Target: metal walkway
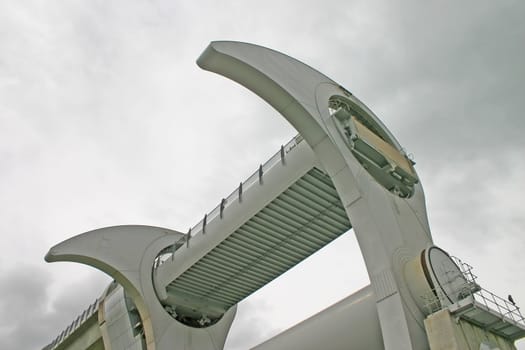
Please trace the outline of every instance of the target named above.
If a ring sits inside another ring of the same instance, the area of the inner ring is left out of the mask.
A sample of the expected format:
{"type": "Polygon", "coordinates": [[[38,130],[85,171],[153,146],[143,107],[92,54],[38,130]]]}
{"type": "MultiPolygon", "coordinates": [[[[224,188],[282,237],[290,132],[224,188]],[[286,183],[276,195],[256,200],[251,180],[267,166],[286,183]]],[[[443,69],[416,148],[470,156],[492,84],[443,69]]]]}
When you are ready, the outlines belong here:
{"type": "Polygon", "coordinates": [[[525,321],[518,307],[507,302],[503,299],[485,290],[481,290],[450,306],[449,309],[452,315],[462,318],[488,331],[492,332],[512,341],[525,337],[525,321]]]}
{"type": "Polygon", "coordinates": [[[460,317],[485,329],[513,341],[525,337],[525,320],[518,306],[510,302],[483,288],[476,283],[477,276],[473,272],[473,267],[457,258],[454,258],[466,278],[468,286],[464,290],[465,299],[461,300],[456,303],[449,306],[450,312],[457,317],[460,317]]]}
{"type": "Polygon", "coordinates": [[[436,296],[442,296],[442,291],[434,289],[431,298],[425,297],[428,302],[426,306],[430,314],[441,310],[447,308],[451,314],[455,317],[463,319],[485,330],[503,337],[512,341],[525,337],[525,318],[522,314],[518,306],[481,287],[476,281],[477,277],[473,272],[473,267],[457,258],[452,256],[452,258],[461,271],[465,280],[464,284],[456,286],[449,290],[453,293],[461,296],[459,300],[453,303],[447,304],[443,304],[439,301],[445,299],[436,296]]]}
{"type": "Polygon", "coordinates": [[[199,223],[191,231],[184,239],[167,248],[159,257],[155,272],[157,288],[162,289],[161,296],[165,292],[163,302],[194,316],[218,317],[231,307],[317,251],[350,229],[351,225],[331,180],[320,168],[312,151],[300,138],[294,138],[263,166],[199,223]],[[191,256],[194,261],[188,263],[191,256]],[[261,195],[267,199],[261,200],[261,195]]]}

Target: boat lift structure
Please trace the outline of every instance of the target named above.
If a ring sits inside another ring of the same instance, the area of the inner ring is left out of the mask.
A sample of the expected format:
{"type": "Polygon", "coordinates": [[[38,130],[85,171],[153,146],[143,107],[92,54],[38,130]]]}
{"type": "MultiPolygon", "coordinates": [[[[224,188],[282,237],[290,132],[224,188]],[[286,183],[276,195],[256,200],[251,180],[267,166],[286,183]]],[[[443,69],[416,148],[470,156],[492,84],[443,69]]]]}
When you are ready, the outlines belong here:
{"type": "Polygon", "coordinates": [[[99,229],[76,236],[52,247],[45,261],[72,261],[91,265],[110,275],[115,280],[98,299],[44,349],[146,349],[150,350],[223,349],[238,303],[350,229],[355,233],[372,283],[325,310],[256,347],[260,350],[287,349],[433,349],[514,349],[513,341],[525,336],[525,322],[518,308],[486,291],[474,280],[470,268],[434,245],[428,223],[423,190],[413,162],[383,123],[349,91],[314,69],[284,54],[255,45],[236,42],[212,42],[197,61],[200,67],[236,81],[264,99],[295,127],[299,134],[280,149],[187,232],[148,226],[118,226],[99,229]]]}

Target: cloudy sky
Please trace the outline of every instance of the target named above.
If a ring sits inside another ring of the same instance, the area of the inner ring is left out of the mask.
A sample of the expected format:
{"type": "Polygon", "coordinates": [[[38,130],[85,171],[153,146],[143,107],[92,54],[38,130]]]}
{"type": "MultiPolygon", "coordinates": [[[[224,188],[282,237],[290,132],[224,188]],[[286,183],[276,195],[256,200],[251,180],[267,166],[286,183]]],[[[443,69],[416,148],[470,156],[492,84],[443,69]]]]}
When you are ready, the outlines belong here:
{"type": "MultiPolygon", "coordinates": [[[[433,1],[341,1],[184,1],[152,0],[34,1],[0,2],[0,278],[0,349],[39,349],[48,343],[102,292],[109,279],[92,268],[70,263],[45,264],[43,258],[49,247],[69,237],[96,228],[120,224],[145,224],[185,231],[296,133],[285,120],[256,96],[225,78],[200,70],[194,61],[211,40],[240,40],[271,47],[306,62],[345,86],[375,111],[417,162],[416,168],[424,186],[435,243],[474,266],[482,286],[503,296],[511,293],[518,304],[525,305],[524,211],[525,175],[525,2],[519,0],[433,1]]],[[[352,231],[241,303],[226,349],[247,349],[368,284],[368,278],[352,231]]]]}

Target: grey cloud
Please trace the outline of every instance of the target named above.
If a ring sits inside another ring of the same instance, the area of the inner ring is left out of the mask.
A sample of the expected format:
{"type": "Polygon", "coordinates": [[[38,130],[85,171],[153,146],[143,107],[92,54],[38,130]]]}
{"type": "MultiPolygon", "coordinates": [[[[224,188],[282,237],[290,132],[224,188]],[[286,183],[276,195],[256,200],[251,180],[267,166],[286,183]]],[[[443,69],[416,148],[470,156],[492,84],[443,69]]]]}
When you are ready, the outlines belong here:
{"type": "Polygon", "coordinates": [[[525,69],[521,63],[525,58],[525,48],[519,44],[525,40],[525,27],[518,14],[524,10],[521,2],[488,3],[470,2],[458,4],[453,2],[422,3],[407,1],[384,3],[385,7],[374,23],[382,23],[375,28],[368,28],[381,34],[366,36],[357,42],[351,41],[335,48],[336,57],[349,57],[348,66],[341,65],[345,60],[338,60],[341,83],[351,82],[348,88],[364,99],[399,134],[401,139],[414,142],[417,149],[440,150],[438,142],[446,142],[456,146],[468,147],[470,152],[480,148],[486,151],[493,147],[495,137],[507,148],[524,145],[519,131],[525,127],[522,117],[524,87],[525,69]],[[429,140],[425,130],[432,130],[440,136],[429,140]]]}
{"type": "Polygon", "coordinates": [[[50,290],[52,285],[57,282],[47,270],[41,267],[24,264],[20,264],[16,267],[2,272],[0,279],[0,313],[4,316],[0,322],[0,348],[17,350],[28,349],[40,349],[56,336],[66,327],[102,292],[102,288],[107,281],[99,276],[92,277],[83,282],[83,286],[68,285],[57,295],[53,295],[50,290]]]}

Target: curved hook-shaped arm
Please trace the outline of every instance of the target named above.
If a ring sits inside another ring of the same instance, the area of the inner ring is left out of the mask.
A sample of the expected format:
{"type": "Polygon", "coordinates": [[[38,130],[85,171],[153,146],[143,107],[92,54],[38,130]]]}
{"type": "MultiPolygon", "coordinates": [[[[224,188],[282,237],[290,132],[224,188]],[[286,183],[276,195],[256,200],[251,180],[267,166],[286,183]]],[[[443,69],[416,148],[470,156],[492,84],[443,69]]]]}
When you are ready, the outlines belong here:
{"type": "MultiPolygon", "coordinates": [[[[126,287],[132,287],[140,291],[142,290],[140,273],[146,259],[151,246],[162,238],[167,238],[167,242],[175,241],[174,235],[183,237],[182,233],[158,227],[139,225],[122,225],[93,230],[70,238],[52,247],[44,258],[48,262],[67,261],[81,263],[92,266],[106,273],[113,278],[120,284],[126,287]]],[[[158,253],[157,247],[151,247],[157,250],[154,254],[158,253]]]]}
{"type": "Polygon", "coordinates": [[[206,329],[190,329],[176,321],[165,311],[158,300],[153,286],[152,275],[153,263],[159,252],[179,239],[185,234],[172,230],[157,227],[134,225],[125,225],[99,229],[81,234],[60,243],[51,248],[44,259],[49,262],[64,261],[78,262],[89,265],[99,269],[113,277],[133,300],[140,314],[144,329],[148,350],[161,349],[184,348],[193,343],[194,348],[204,349],[221,348],[224,344],[228,331],[236,312],[236,307],[232,307],[223,317],[220,322],[206,329]]]}
{"type": "Polygon", "coordinates": [[[182,233],[164,228],[138,225],[124,225],[120,226],[108,227],[87,232],[68,239],[52,247],[44,258],[48,262],[67,261],[81,263],[92,266],[106,273],[123,286],[126,292],[133,300],[142,318],[148,348],[154,349],[155,339],[154,334],[161,334],[165,331],[162,322],[151,322],[150,320],[160,317],[165,318],[164,312],[156,300],[151,278],[151,273],[154,259],[160,250],[176,240],[175,236],[182,236],[182,233]]]}
{"type": "Polygon", "coordinates": [[[360,101],[334,81],[303,63],[281,53],[262,47],[245,43],[223,41],[211,43],[196,62],[200,67],[228,77],[246,87],[264,99],[285,117],[306,140],[333,181],[357,236],[376,296],[379,316],[387,349],[407,348],[419,348],[426,346],[426,338],[421,328],[423,319],[408,290],[403,268],[405,261],[414,257],[432,243],[428,226],[421,183],[415,183],[415,194],[410,198],[400,198],[379,184],[350,150],[349,141],[343,137],[340,125],[329,111],[330,98],[339,96],[350,102],[354,108],[364,112],[373,127],[380,130],[378,135],[400,153],[401,148],[393,136],[375,115],[360,101]]]}
{"type": "Polygon", "coordinates": [[[318,114],[315,102],[316,87],[321,83],[336,84],[332,80],[295,59],[273,50],[251,44],[225,41],[217,41],[210,44],[197,60],[197,64],[202,68],[225,76],[248,88],[266,101],[284,116],[297,129],[310,145],[315,145],[325,137],[326,133],[321,124],[315,118],[318,114]]]}

